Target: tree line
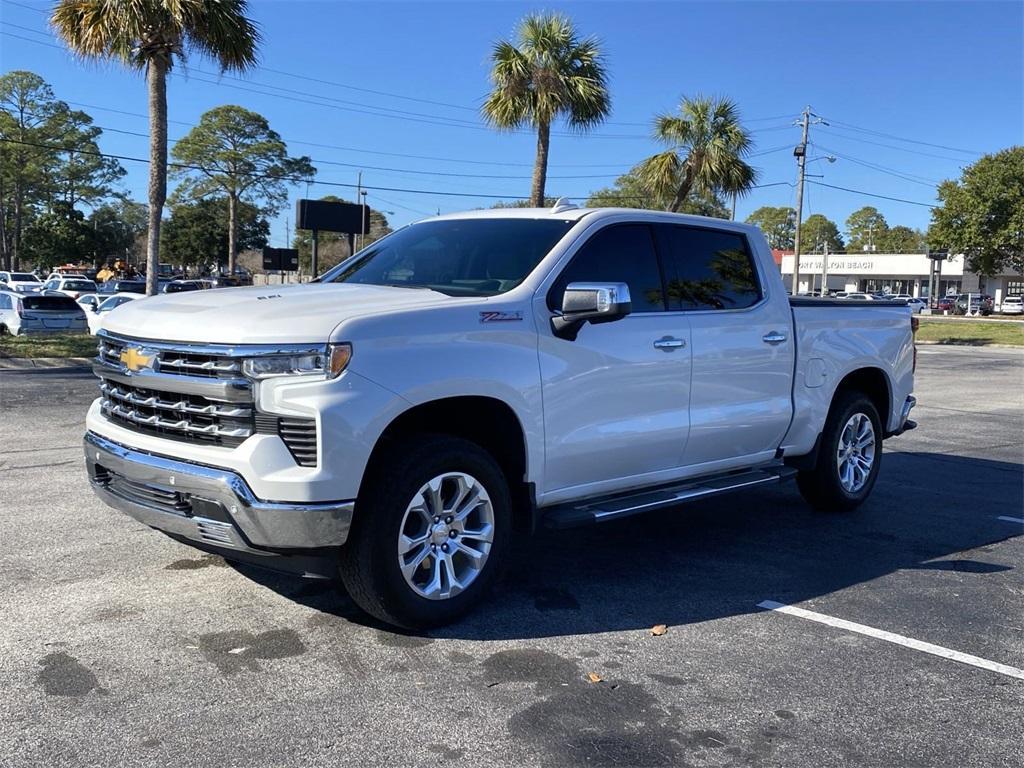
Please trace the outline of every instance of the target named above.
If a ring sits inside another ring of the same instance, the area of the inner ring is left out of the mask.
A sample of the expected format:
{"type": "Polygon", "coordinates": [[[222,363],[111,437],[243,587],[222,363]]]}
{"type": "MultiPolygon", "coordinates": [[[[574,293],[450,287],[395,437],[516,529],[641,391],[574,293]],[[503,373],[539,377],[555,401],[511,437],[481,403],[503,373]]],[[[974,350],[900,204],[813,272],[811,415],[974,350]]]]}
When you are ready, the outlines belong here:
{"type": "MultiPolygon", "coordinates": [[[[903,225],[889,226],[884,215],[872,206],[864,206],[851,214],[845,221],[845,229],[841,231],[836,223],[821,214],[813,214],[802,221],[802,251],[817,253],[827,250],[831,252],[855,252],[870,251],[888,253],[900,253],[921,252],[928,248],[928,240],[926,232],[903,225]]],[[[758,225],[773,249],[792,250],[794,246],[796,223],[796,210],[790,207],[763,206],[757,209],[747,217],[746,222],[758,225]]]]}
{"type": "MultiPolygon", "coordinates": [[[[146,0],[114,4],[99,0],[59,0],[50,19],[51,26],[72,51],[86,58],[117,61],[145,75],[150,119],[148,204],[143,208],[115,193],[114,184],[125,173],[118,163],[93,149],[101,132],[87,116],[53,99],[45,83],[30,73],[12,73],[3,77],[37,78],[32,86],[43,109],[25,109],[18,96],[0,98],[0,240],[5,265],[17,263],[25,253],[41,254],[46,240],[68,254],[72,245],[97,253],[114,248],[104,237],[117,238],[115,220],[123,223],[122,240],[142,238],[151,292],[155,290],[156,265],[161,257],[161,238],[194,250],[206,247],[193,225],[219,214],[225,225],[227,265],[233,269],[239,249],[261,241],[262,224],[285,204],[289,185],[311,180],[316,172],[309,157],[290,157],[284,142],[261,115],[231,104],[204,113],[198,124],[168,152],[166,76],[188,54],[210,59],[223,71],[246,71],[255,67],[261,36],[244,0],[146,0]],[[179,183],[168,200],[168,176],[179,183]],[[76,204],[92,209],[88,217],[78,211],[76,204]],[[164,222],[164,203],[170,204],[171,216],[164,222]]],[[[537,134],[529,201],[536,207],[544,203],[553,125],[560,122],[582,133],[600,125],[612,112],[607,61],[597,38],[582,36],[571,19],[561,13],[535,13],[525,17],[511,39],[497,41],[491,50],[490,91],[482,106],[482,119],[500,131],[529,128],[537,134]]],[[[698,95],[681,98],[676,111],[654,116],[651,133],[665,150],[639,161],[610,187],[592,192],[587,204],[655,208],[726,217],[725,197],[745,195],[757,184],[757,170],[746,161],[754,144],[735,103],[728,99],[698,95]]],[[[1024,184],[1019,147],[983,158],[956,180],[940,185],[927,244],[965,252],[972,267],[987,273],[1021,261],[1024,184]]],[[[809,243],[849,249],[904,250],[922,243],[922,234],[905,226],[888,227],[879,211],[867,206],[849,217],[845,238],[832,221],[811,215],[807,222],[809,243]]],[[[761,208],[751,218],[763,219],[770,240],[784,248],[789,241],[789,210],[761,208]]],[[[377,235],[387,230],[386,220],[375,228],[377,235]]]]}

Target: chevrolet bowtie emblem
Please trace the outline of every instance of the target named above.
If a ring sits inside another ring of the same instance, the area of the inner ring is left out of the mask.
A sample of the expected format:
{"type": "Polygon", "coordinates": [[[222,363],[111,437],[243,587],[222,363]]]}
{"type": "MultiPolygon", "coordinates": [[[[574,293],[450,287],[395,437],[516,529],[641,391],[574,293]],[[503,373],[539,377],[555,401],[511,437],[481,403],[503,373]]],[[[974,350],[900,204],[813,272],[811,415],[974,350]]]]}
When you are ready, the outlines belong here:
{"type": "Polygon", "coordinates": [[[119,358],[121,363],[131,372],[138,372],[146,368],[151,368],[155,355],[151,354],[146,354],[142,349],[134,347],[127,347],[121,351],[119,358]]]}

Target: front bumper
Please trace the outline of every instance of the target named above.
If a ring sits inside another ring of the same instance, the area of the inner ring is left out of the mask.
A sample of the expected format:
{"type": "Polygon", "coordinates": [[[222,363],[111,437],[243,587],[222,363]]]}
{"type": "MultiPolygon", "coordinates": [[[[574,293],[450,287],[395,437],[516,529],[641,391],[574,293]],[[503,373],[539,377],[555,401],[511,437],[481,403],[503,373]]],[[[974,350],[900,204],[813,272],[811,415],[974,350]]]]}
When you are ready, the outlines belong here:
{"type": "Polygon", "coordinates": [[[354,502],[296,503],[259,500],[239,474],[229,470],[181,461],[135,450],[106,439],[92,432],[87,432],[84,439],[86,464],[92,488],[103,501],[146,525],[197,545],[259,556],[280,555],[290,549],[303,550],[340,546],[346,542],[353,515],[354,502]]]}

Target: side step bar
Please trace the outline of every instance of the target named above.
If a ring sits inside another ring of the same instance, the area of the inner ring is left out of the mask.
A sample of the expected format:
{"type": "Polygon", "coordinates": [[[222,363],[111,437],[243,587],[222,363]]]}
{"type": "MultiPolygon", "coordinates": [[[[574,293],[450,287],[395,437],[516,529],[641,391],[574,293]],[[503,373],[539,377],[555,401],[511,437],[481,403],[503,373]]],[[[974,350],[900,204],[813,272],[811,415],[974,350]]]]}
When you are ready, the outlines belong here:
{"type": "Polygon", "coordinates": [[[660,488],[555,506],[542,511],[542,520],[547,527],[561,529],[602,522],[656,509],[678,505],[688,502],[756,486],[777,483],[792,478],[798,471],[794,468],[782,465],[703,478],[660,488]]]}

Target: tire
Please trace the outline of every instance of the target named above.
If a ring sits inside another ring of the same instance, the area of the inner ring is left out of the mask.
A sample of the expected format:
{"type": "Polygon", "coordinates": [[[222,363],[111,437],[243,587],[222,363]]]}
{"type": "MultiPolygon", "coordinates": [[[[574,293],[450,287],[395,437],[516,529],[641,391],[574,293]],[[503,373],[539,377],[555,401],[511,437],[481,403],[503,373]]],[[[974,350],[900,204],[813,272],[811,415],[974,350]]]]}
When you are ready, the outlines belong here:
{"type": "Polygon", "coordinates": [[[798,487],[805,500],[818,511],[850,511],[861,505],[870,495],[880,470],[882,453],[882,426],[877,410],[871,400],[859,391],[839,392],[834,400],[822,433],[814,468],[800,471],[797,476],[798,487]],[[858,439],[850,447],[850,438],[860,435],[858,439]]]}
{"type": "Polygon", "coordinates": [[[475,443],[444,435],[418,435],[404,440],[386,453],[364,483],[356,505],[357,512],[348,541],[341,551],[339,571],[343,584],[355,603],[374,618],[403,629],[419,630],[450,623],[466,614],[479,602],[498,577],[507,558],[512,534],[512,506],[507,480],[494,458],[475,443]],[[473,508],[461,522],[457,519],[467,506],[473,508]],[[458,505],[456,499],[475,499],[474,503],[458,505]],[[408,550],[400,555],[402,536],[408,550]],[[472,565],[482,552],[482,566],[472,565]],[[437,515],[439,498],[441,510],[452,515],[437,515]],[[486,541],[489,523],[490,541],[486,541]]]}

